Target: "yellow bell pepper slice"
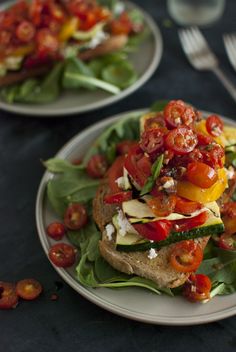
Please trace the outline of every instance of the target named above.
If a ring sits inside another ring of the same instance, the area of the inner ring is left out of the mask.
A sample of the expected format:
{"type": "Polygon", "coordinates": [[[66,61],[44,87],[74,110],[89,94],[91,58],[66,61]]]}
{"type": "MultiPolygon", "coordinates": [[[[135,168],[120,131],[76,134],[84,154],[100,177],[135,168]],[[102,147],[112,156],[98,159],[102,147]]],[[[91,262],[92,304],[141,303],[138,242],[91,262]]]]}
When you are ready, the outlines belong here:
{"type": "Polygon", "coordinates": [[[224,168],[218,170],[218,181],[209,188],[205,189],[203,189],[187,181],[179,181],[177,185],[177,194],[180,196],[190,200],[199,202],[203,204],[215,201],[220,198],[220,197],[228,185],[226,172],[224,168]]]}
{"type": "Polygon", "coordinates": [[[24,57],[28,55],[29,54],[34,51],[35,46],[34,44],[30,44],[28,45],[20,46],[8,51],[7,54],[7,56],[24,57]]]}
{"type": "Polygon", "coordinates": [[[65,22],[61,29],[60,34],[59,32],[58,38],[60,42],[64,42],[68,40],[76,31],[79,25],[79,19],[75,17],[73,17],[69,19],[65,22]]]}

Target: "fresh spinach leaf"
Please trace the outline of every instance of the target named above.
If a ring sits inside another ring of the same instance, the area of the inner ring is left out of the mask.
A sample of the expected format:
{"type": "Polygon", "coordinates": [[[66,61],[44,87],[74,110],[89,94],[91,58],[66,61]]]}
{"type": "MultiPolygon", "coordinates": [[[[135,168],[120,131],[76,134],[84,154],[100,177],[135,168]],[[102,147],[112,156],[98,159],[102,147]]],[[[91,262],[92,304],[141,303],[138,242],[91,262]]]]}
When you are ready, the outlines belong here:
{"type": "Polygon", "coordinates": [[[135,71],[133,66],[127,61],[123,61],[121,62],[113,63],[103,68],[101,72],[101,76],[103,80],[120,88],[123,89],[131,85],[136,81],[138,77],[136,71],[135,71]]]}
{"type": "Polygon", "coordinates": [[[67,171],[74,170],[82,170],[84,169],[84,165],[74,165],[70,162],[69,161],[57,158],[52,158],[45,161],[43,161],[43,165],[47,168],[47,170],[53,173],[63,173],[67,171]]]}
{"type": "Polygon", "coordinates": [[[150,109],[150,111],[157,112],[163,111],[165,107],[168,103],[170,101],[166,100],[159,100],[154,103],[152,105],[150,109]]]}
{"type": "Polygon", "coordinates": [[[156,180],[158,177],[160,173],[163,163],[164,156],[162,153],[157,159],[152,166],[151,172],[152,172],[151,176],[148,178],[144,186],[141,190],[140,194],[141,196],[146,194],[150,192],[154,185],[156,180]]]}

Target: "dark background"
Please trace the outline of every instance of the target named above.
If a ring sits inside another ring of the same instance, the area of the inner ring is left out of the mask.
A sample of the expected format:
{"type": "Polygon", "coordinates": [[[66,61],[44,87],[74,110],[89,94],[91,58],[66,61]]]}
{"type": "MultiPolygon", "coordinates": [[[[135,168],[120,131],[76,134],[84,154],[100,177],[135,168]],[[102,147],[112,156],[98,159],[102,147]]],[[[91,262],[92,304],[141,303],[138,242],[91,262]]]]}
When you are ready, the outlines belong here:
{"type": "MultiPolygon", "coordinates": [[[[0,352],[23,352],[80,351],[84,352],[105,351],[182,351],[186,349],[193,352],[207,350],[233,352],[236,347],[236,317],[206,325],[189,327],[163,327],[131,321],[112,314],[87,301],[64,283],[62,288],[58,291],[59,301],[50,301],[50,294],[56,290],[55,282],[62,282],[44,254],[38,238],[35,223],[35,200],[38,186],[44,171],[39,160],[51,157],[75,134],[99,120],[120,112],[149,106],[156,99],[173,99],[181,98],[203,109],[220,113],[235,118],[235,103],[212,73],[200,73],[190,67],[180,47],[175,25],[167,28],[164,20],[168,18],[165,1],[145,0],[135,0],[138,4],[146,9],[158,23],[162,31],[164,42],[164,53],[159,67],[150,81],[135,93],[113,106],[79,116],[68,116],[61,118],[39,118],[19,116],[0,111],[0,280],[13,281],[28,277],[37,278],[43,285],[45,290],[40,299],[32,303],[22,302],[14,311],[0,311],[0,352]]],[[[225,53],[222,40],[222,33],[236,31],[236,1],[228,0],[223,18],[204,32],[228,75],[236,83],[236,74],[230,66],[225,53]]]]}

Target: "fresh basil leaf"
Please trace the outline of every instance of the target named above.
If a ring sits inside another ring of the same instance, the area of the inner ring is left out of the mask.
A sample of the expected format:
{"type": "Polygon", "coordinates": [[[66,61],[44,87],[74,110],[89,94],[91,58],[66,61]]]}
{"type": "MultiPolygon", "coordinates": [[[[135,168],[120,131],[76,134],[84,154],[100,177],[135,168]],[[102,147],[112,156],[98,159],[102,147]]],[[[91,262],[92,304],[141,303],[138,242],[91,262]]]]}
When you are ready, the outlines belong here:
{"type": "Polygon", "coordinates": [[[141,196],[146,194],[150,192],[152,189],[155,183],[155,182],[159,175],[163,164],[164,155],[162,154],[161,154],[154,163],[151,170],[152,173],[147,180],[144,186],[141,190],[140,194],[141,196]]]}
{"type": "Polygon", "coordinates": [[[163,111],[165,107],[168,103],[170,101],[166,100],[159,100],[154,103],[152,105],[150,109],[150,111],[157,112],[163,111]]]}
{"type": "Polygon", "coordinates": [[[84,168],[85,168],[83,164],[79,165],[74,165],[70,162],[69,161],[57,158],[52,158],[45,161],[43,161],[43,165],[47,168],[47,170],[53,173],[63,173],[70,170],[84,170],[84,168]]]}

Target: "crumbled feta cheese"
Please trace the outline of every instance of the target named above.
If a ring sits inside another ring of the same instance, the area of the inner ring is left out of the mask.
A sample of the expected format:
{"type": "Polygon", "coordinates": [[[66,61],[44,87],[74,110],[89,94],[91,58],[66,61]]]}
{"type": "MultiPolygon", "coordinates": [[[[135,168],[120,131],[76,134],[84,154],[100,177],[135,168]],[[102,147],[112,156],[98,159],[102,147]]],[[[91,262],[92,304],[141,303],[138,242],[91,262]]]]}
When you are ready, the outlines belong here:
{"type": "Polygon", "coordinates": [[[123,176],[122,176],[118,178],[117,178],[115,182],[117,183],[118,187],[122,189],[123,191],[125,188],[125,180],[123,176]]]}
{"type": "Polygon", "coordinates": [[[164,183],[162,187],[165,189],[167,189],[175,186],[175,183],[173,178],[169,180],[164,183]]]}
{"type": "Polygon", "coordinates": [[[132,225],[131,225],[121,209],[119,209],[118,212],[117,220],[119,228],[119,233],[121,236],[125,236],[127,232],[128,233],[137,233],[137,232],[132,225]]]}
{"type": "Polygon", "coordinates": [[[155,240],[150,240],[150,243],[153,243],[154,241],[155,240]]]}
{"type": "Polygon", "coordinates": [[[148,256],[149,259],[151,260],[157,257],[157,253],[156,253],[155,249],[151,248],[149,251],[148,256]]]}
{"type": "Polygon", "coordinates": [[[125,6],[123,2],[119,1],[117,1],[114,6],[113,11],[113,13],[117,16],[118,16],[125,10],[125,6]]]}
{"type": "Polygon", "coordinates": [[[182,122],[181,118],[179,117],[177,118],[175,118],[175,123],[177,124],[181,124],[182,122]]]}
{"type": "Polygon", "coordinates": [[[105,228],[106,232],[106,235],[109,241],[113,240],[112,239],[112,235],[115,231],[115,229],[113,225],[111,224],[107,224],[105,228]]]}
{"type": "Polygon", "coordinates": [[[100,44],[105,40],[106,40],[108,36],[102,29],[100,32],[99,30],[96,34],[91,40],[88,44],[88,48],[91,48],[92,49],[96,47],[100,44]]]}
{"type": "Polygon", "coordinates": [[[228,170],[226,167],[225,169],[228,181],[229,180],[230,180],[234,177],[235,173],[235,171],[233,167],[231,166],[229,166],[228,170]]]}

